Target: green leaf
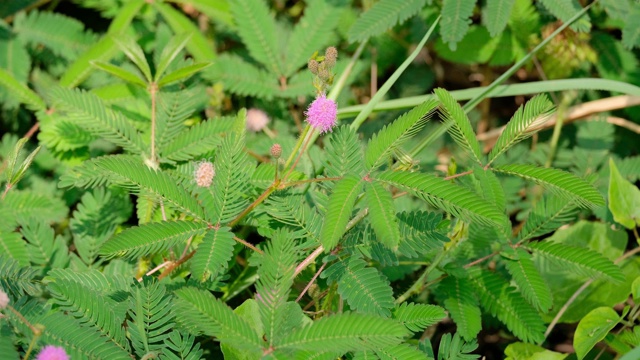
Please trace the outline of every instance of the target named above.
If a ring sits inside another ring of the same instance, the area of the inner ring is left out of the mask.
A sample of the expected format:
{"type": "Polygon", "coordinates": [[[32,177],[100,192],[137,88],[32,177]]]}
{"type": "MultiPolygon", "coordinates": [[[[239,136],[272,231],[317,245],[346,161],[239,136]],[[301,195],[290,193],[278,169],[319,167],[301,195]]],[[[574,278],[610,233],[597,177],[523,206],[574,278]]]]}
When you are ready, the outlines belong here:
{"type": "Polygon", "coordinates": [[[624,276],[619,267],[610,260],[599,253],[586,248],[577,247],[548,241],[529,243],[526,247],[543,256],[572,267],[577,271],[587,276],[594,277],[604,277],[619,281],[624,281],[624,276]]]}
{"type": "Polygon", "coordinates": [[[183,318],[185,323],[189,325],[189,330],[195,334],[204,334],[208,336],[216,336],[222,343],[226,342],[238,348],[262,352],[262,342],[261,338],[250,325],[223,302],[212,295],[209,291],[186,287],[179,289],[174,293],[177,298],[174,302],[175,310],[183,318]]]}
{"type": "Polygon", "coordinates": [[[169,25],[175,34],[190,33],[191,37],[185,46],[196,62],[209,62],[216,59],[215,47],[200,31],[196,25],[184,13],[177,10],[168,4],[159,2],[153,2],[152,5],[169,25]]]}
{"type": "Polygon", "coordinates": [[[328,279],[329,282],[333,283],[337,282],[340,295],[345,298],[351,308],[360,313],[377,315],[384,317],[388,317],[392,314],[390,310],[394,307],[393,291],[389,284],[389,281],[377,269],[367,266],[366,262],[358,256],[353,255],[348,258],[337,262],[330,266],[323,272],[321,276],[328,279]]]}
{"type": "Polygon", "coordinates": [[[559,197],[553,196],[546,196],[536,203],[534,207],[530,212],[524,226],[518,234],[517,239],[522,240],[528,239],[546,234],[557,229],[563,225],[570,223],[576,218],[579,209],[574,202],[565,200],[559,197]]]}
{"type": "MultiPolygon", "coordinates": [[[[284,75],[282,58],[279,54],[278,32],[276,26],[275,20],[269,12],[269,8],[264,0],[236,0],[230,2],[232,14],[237,25],[237,30],[242,41],[245,45],[253,59],[261,63],[271,72],[278,75],[284,75]]],[[[310,53],[304,56],[311,56],[310,53]]]]}
{"type": "Polygon", "coordinates": [[[522,141],[530,137],[536,132],[538,127],[547,121],[553,109],[553,104],[548,99],[546,95],[537,95],[527,102],[524,106],[520,106],[507,125],[504,130],[500,135],[489,155],[489,165],[508,149],[517,143],[522,141]]]}
{"type": "Polygon", "coordinates": [[[470,341],[476,338],[481,329],[481,314],[477,299],[474,293],[473,288],[467,278],[457,278],[453,276],[449,276],[441,282],[442,291],[447,297],[444,302],[444,306],[449,312],[450,316],[456,324],[457,328],[457,333],[461,335],[466,340],[470,341]]]}
{"type": "Polygon", "coordinates": [[[489,31],[492,37],[499,35],[505,28],[509,19],[515,0],[487,0],[486,7],[483,8],[482,13],[482,21],[489,31]]]}
{"type": "Polygon", "coordinates": [[[544,336],[545,326],[536,309],[531,306],[504,280],[497,274],[475,268],[471,277],[471,281],[478,292],[482,306],[490,313],[504,323],[513,334],[524,341],[537,343],[544,340],[544,336]]]}
{"type": "MultiPolygon", "coordinates": [[[[578,0],[540,0],[543,6],[556,17],[562,21],[567,22],[572,17],[578,13],[582,8],[578,0]]],[[[591,25],[588,14],[585,14],[570,26],[574,31],[587,32],[591,29],[591,25]]]]}
{"type": "Polygon", "coordinates": [[[425,304],[403,303],[393,311],[393,318],[401,322],[411,331],[415,333],[423,331],[428,327],[441,321],[447,317],[444,309],[438,306],[425,304]]]}
{"type": "Polygon", "coordinates": [[[324,317],[310,325],[292,333],[277,344],[277,348],[303,349],[313,351],[327,351],[327,349],[343,354],[349,351],[372,349],[399,344],[408,333],[407,329],[400,323],[390,319],[386,319],[376,316],[348,313],[324,317]]]}
{"type": "Polygon", "coordinates": [[[550,289],[536,268],[529,253],[521,249],[517,249],[518,259],[505,260],[506,267],[519,289],[523,296],[529,303],[543,312],[547,312],[553,304],[550,289]]]}
{"type": "Polygon", "coordinates": [[[108,108],[99,97],[93,94],[82,90],[74,90],[56,87],[50,91],[49,96],[53,99],[58,111],[62,111],[67,117],[71,119],[77,124],[94,135],[99,136],[127,150],[137,153],[145,153],[147,148],[138,132],[122,114],[108,108]]]}
{"type": "Polygon", "coordinates": [[[400,189],[408,191],[435,207],[443,210],[461,218],[467,221],[477,221],[480,223],[491,226],[497,225],[506,228],[508,221],[504,213],[498,210],[493,204],[489,203],[474,193],[464,188],[451,183],[447,180],[423,173],[417,173],[388,171],[379,174],[376,178],[400,189]]]}
{"type": "Polygon", "coordinates": [[[441,249],[445,242],[450,241],[446,234],[447,229],[439,226],[442,220],[442,215],[434,212],[418,211],[408,213],[404,212],[397,214],[401,232],[401,241],[398,248],[398,252],[404,256],[411,258],[415,258],[428,252],[437,249],[441,249]]]}
{"type": "Polygon", "coordinates": [[[578,360],[583,359],[592,348],[599,342],[604,339],[607,334],[617,325],[620,320],[620,316],[614,310],[609,307],[599,307],[588,313],[579,323],[576,329],[574,337],[573,344],[578,360]]]}
{"type": "Polygon", "coordinates": [[[25,104],[29,109],[37,111],[38,110],[45,110],[47,107],[44,101],[33,91],[24,84],[20,83],[11,73],[0,67],[0,84],[6,87],[8,91],[18,98],[20,102],[25,104]]]}
{"type": "Polygon", "coordinates": [[[29,253],[27,249],[27,244],[22,238],[21,234],[17,232],[0,232],[0,253],[16,261],[22,266],[27,266],[30,262],[30,258],[29,253]]]}
{"type": "Polygon", "coordinates": [[[373,181],[365,183],[365,197],[366,201],[369,206],[369,217],[370,221],[378,240],[391,250],[396,250],[400,242],[400,231],[395,212],[395,208],[391,193],[385,189],[382,185],[377,182],[373,181]]]}
{"type": "Polygon", "coordinates": [[[419,12],[425,5],[426,0],[413,0],[400,2],[393,0],[382,0],[375,3],[369,10],[362,14],[349,30],[348,37],[350,42],[365,42],[368,38],[382,34],[397,24],[402,22],[419,12]]]}
{"type": "Polygon", "coordinates": [[[314,52],[324,48],[330,41],[345,9],[344,3],[319,0],[307,1],[304,14],[293,29],[289,40],[287,44],[285,69],[284,76],[288,77],[295,73],[301,66],[305,65],[314,52]]]}
{"type": "Polygon", "coordinates": [[[169,331],[176,325],[173,322],[177,313],[173,311],[173,297],[168,294],[164,285],[147,277],[143,282],[137,285],[131,292],[129,299],[129,305],[127,325],[127,330],[130,336],[133,347],[137,356],[142,357],[152,351],[160,351],[164,346],[164,340],[169,337],[169,331]]]}
{"type": "Polygon", "coordinates": [[[433,91],[440,102],[440,110],[443,116],[444,126],[448,127],[450,133],[453,138],[465,151],[471,155],[478,164],[482,164],[482,155],[479,144],[470,122],[463,109],[446,89],[438,88],[433,91]]]}
{"type": "Polygon", "coordinates": [[[197,248],[196,253],[191,262],[191,268],[192,276],[200,281],[205,281],[211,278],[215,279],[225,273],[228,266],[228,263],[233,255],[233,251],[235,244],[234,235],[228,227],[222,227],[218,229],[212,229],[206,233],[202,242],[197,248]]]}
{"type": "Polygon", "coordinates": [[[119,47],[124,53],[140,70],[144,76],[147,83],[151,83],[153,80],[150,67],[148,62],[142,49],[133,39],[129,38],[122,38],[114,37],[114,40],[119,47]]]}
{"type": "Polygon", "coordinates": [[[191,65],[185,66],[178,69],[163,76],[158,83],[158,87],[163,87],[174,82],[187,79],[193,75],[206,68],[212,65],[212,63],[196,63],[191,65]]]}
{"type": "Polygon", "coordinates": [[[329,198],[329,201],[320,235],[321,241],[326,251],[332,250],[338,243],[344,234],[353,209],[354,208],[356,199],[362,188],[362,180],[354,176],[348,175],[338,182],[334,188],[333,192],[329,198]]]}
{"type": "Polygon", "coordinates": [[[60,79],[60,86],[72,88],[82,83],[89,75],[93,69],[89,61],[96,60],[107,61],[118,53],[117,46],[113,40],[112,35],[118,36],[126,30],[130,25],[136,14],[141,13],[141,8],[147,3],[143,0],[133,0],[126,3],[118,12],[116,16],[111,23],[108,30],[108,34],[86,51],[70,65],[60,79]]]}
{"type": "Polygon", "coordinates": [[[364,169],[363,164],[363,159],[361,146],[355,131],[347,126],[340,126],[339,128],[328,135],[326,139],[325,152],[326,157],[324,163],[326,174],[329,177],[342,177],[348,174],[361,175],[364,169]]]}
{"type": "Polygon", "coordinates": [[[149,223],[139,226],[129,228],[119,233],[104,243],[100,250],[100,254],[108,256],[124,256],[130,259],[136,259],[165,251],[180,243],[184,242],[190,237],[202,234],[206,228],[206,224],[199,223],[192,221],[162,221],[164,222],[149,223]]]}
{"type": "Polygon", "coordinates": [[[155,69],[154,81],[157,82],[163,77],[164,73],[173,60],[177,57],[190,39],[193,33],[185,32],[172,37],[169,41],[164,47],[160,55],[160,57],[155,69]]]}
{"type": "Polygon", "coordinates": [[[444,0],[441,14],[442,16],[442,21],[440,27],[443,42],[449,43],[450,50],[455,51],[457,47],[457,43],[464,37],[468,30],[470,22],[470,16],[472,15],[476,0],[444,0]]]}
{"type": "Polygon", "coordinates": [[[189,4],[204,14],[216,23],[221,22],[226,26],[233,27],[233,18],[230,12],[228,0],[211,1],[209,0],[173,0],[173,2],[184,4],[189,4]]]}
{"type": "Polygon", "coordinates": [[[409,360],[421,360],[428,359],[423,352],[416,347],[412,345],[406,344],[400,344],[398,345],[376,349],[375,352],[381,360],[394,360],[398,359],[409,360]]]}
{"type": "Polygon", "coordinates": [[[629,229],[633,229],[640,225],[640,189],[620,175],[614,160],[610,159],[609,163],[610,171],[608,197],[610,210],[613,215],[614,220],[629,229]]]}
{"type": "MultiPolygon", "coordinates": [[[[17,259],[11,258],[3,250],[0,254],[0,288],[15,299],[21,298],[25,296],[25,293],[32,295],[39,293],[42,290],[39,288],[40,280],[36,281],[37,271],[35,268],[28,266],[21,267],[21,265],[17,259]]],[[[28,265],[28,258],[27,256],[25,265],[28,265]]],[[[0,241],[2,235],[0,232],[0,241]]],[[[21,238],[20,241],[24,244],[21,238]]]]}
{"type": "Polygon", "coordinates": [[[128,82],[139,86],[146,89],[147,83],[141,78],[136,74],[120,67],[105,62],[99,61],[90,61],[91,65],[110,74],[115,76],[128,82]]]}
{"type": "Polygon", "coordinates": [[[640,4],[635,2],[631,5],[632,7],[630,12],[626,17],[625,25],[622,30],[622,43],[624,47],[628,49],[632,49],[640,46],[640,24],[636,21],[633,20],[638,18],[640,15],[640,4]]]}
{"type": "Polygon", "coordinates": [[[495,171],[517,176],[533,181],[549,190],[555,194],[564,198],[570,201],[574,201],[583,207],[588,208],[596,206],[601,206],[605,204],[601,194],[591,185],[584,180],[570,173],[558,169],[550,168],[544,168],[533,165],[517,164],[512,164],[493,168],[491,169],[495,171]]]}
{"type": "Polygon", "coordinates": [[[196,159],[217,149],[222,143],[223,137],[223,133],[231,130],[233,125],[233,120],[229,117],[211,119],[201,122],[182,131],[178,135],[171,139],[166,139],[167,144],[160,148],[162,157],[174,161],[184,161],[196,159]]]}
{"type": "Polygon", "coordinates": [[[272,75],[264,70],[246,62],[238,56],[223,54],[216,60],[211,69],[209,76],[215,81],[221,81],[229,91],[239,95],[245,95],[265,98],[270,100],[275,94],[281,94],[272,75]]]}
{"type": "Polygon", "coordinates": [[[287,301],[294,278],[294,274],[298,258],[294,239],[289,232],[280,230],[275,232],[268,243],[263,254],[258,271],[259,280],[256,284],[256,297],[260,315],[265,331],[265,336],[270,347],[291,331],[286,321],[291,315],[289,310],[287,301]]]}
{"type": "Polygon", "coordinates": [[[504,360],[525,360],[563,360],[570,355],[551,351],[537,345],[519,342],[508,344],[504,352],[506,359],[504,360]]]}
{"type": "Polygon", "coordinates": [[[379,167],[385,162],[398,147],[415,135],[423,128],[430,119],[431,114],[438,104],[433,98],[415,107],[410,111],[397,118],[394,122],[386,126],[372,137],[369,141],[365,154],[366,165],[369,170],[379,167]]]}

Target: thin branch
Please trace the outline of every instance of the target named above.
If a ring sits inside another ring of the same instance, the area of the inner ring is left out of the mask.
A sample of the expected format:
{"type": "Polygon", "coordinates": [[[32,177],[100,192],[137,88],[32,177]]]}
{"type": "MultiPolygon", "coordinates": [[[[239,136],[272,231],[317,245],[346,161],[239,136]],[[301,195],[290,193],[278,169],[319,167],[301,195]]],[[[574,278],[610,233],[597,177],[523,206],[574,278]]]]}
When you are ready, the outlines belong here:
{"type": "Polygon", "coordinates": [[[174,270],[195,255],[195,249],[188,254],[187,255],[182,257],[178,260],[168,265],[163,272],[159,275],[158,280],[161,280],[166,277],[174,270]]]}
{"type": "Polygon", "coordinates": [[[308,266],[324,251],[324,247],[321,245],[315,250],[297,266],[294,273],[294,277],[298,275],[301,272],[308,266]]]}
{"type": "Polygon", "coordinates": [[[240,243],[245,246],[260,254],[261,254],[265,253],[261,250],[257,248],[252,244],[242,239],[235,236],[232,238],[239,243],[240,243]]]}
{"type": "Polygon", "coordinates": [[[445,177],[444,180],[449,180],[464,176],[468,175],[474,172],[472,171],[474,170],[469,170],[458,174],[456,174],[449,176],[445,177]]]}
{"type": "Polygon", "coordinates": [[[156,100],[158,89],[157,85],[154,81],[150,86],[149,90],[151,98],[151,160],[155,165],[157,161],[156,156],[156,143],[155,145],[156,139],[156,106],[157,108],[156,100]]]}
{"type": "Polygon", "coordinates": [[[324,269],[326,267],[326,263],[323,263],[321,266],[300,294],[295,301],[295,302],[299,302],[317,278],[324,269]]]}

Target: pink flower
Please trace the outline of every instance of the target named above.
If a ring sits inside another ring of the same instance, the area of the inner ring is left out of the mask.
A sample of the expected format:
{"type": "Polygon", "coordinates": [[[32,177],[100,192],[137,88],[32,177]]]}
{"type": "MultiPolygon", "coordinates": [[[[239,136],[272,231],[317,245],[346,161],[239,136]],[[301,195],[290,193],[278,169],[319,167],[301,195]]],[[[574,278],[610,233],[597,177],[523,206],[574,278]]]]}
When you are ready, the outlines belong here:
{"type": "Polygon", "coordinates": [[[263,111],[258,109],[252,108],[247,111],[246,118],[246,130],[253,132],[258,132],[264,129],[267,125],[269,121],[268,115],[263,111]]]}
{"type": "Polygon", "coordinates": [[[325,95],[321,93],[310,105],[305,114],[307,117],[306,121],[314,128],[319,130],[322,134],[332,130],[331,129],[336,125],[337,117],[337,105],[332,99],[327,99],[325,95]]]}
{"type": "Polygon", "coordinates": [[[47,344],[37,356],[36,360],[69,360],[70,358],[65,351],[64,348],[48,345],[47,344]]]}
{"type": "Polygon", "coordinates": [[[197,164],[197,168],[195,172],[195,178],[196,182],[199,187],[207,187],[211,186],[213,179],[215,175],[215,170],[214,166],[211,162],[207,161],[203,161],[197,164]]]}
{"type": "Polygon", "coordinates": [[[6,308],[8,305],[10,301],[9,297],[8,296],[4,291],[0,290],[0,310],[6,308]]]}

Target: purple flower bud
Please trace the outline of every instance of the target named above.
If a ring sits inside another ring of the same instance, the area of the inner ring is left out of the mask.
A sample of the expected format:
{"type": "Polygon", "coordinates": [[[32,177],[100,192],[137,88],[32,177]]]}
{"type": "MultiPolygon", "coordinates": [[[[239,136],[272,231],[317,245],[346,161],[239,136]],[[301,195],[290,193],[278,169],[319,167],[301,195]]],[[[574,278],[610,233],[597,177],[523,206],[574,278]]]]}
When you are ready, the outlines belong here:
{"type": "Polygon", "coordinates": [[[70,359],[66,352],[65,352],[64,348],[48,345],[47,344],[37,356],[36,360],[68,360],[70,359]]]}
{"type": "Polygon", "coordinates": [[[310,105],[308,109],[305,113],[307,117],[306,121],[314,128],[323,133],[330,131],[336,125],[337,117],[337,105],[333,100],[329,99],[323,94],[320,94],[310,105]]]}

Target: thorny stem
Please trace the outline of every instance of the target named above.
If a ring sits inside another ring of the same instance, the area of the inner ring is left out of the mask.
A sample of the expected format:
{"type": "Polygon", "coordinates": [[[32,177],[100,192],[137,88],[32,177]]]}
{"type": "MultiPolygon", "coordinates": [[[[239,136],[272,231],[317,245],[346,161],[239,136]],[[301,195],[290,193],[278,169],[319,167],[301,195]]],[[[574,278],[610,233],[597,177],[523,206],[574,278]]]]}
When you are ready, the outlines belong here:
{"type": "MultiPolygon", "coordinates": [[[[166,261],[157,266],[153,269],[146,273],[145,276],[149,276],[163,268],[172,263],[172,261],[166,261]]],[[[136,280],[139,282],[142,282],[143,278],[142,276],[136,280]]]]}
{"type": "Polygon", "coordinates": [[[260,254],[264,254],[264,252],[245,240],[239,238],[235,236],[234,235],[233,239],[238,242],[251,249],[256,252],[260,254]]]}
{"type": "Polygon", "coordinates": [[[271,186],[264,191],[257,199],[244,210],[234,219],[228,224],[229,227],[233,227],[243,218],[257,206],[265,200],[272,192],[276,190],[279,185],[279,181],[274,181],[271,186]]]}
{"type": "Polygon", "coordinates": [[[301,272],[309,265],[324,251],[324,247],[321,245],[315,250],[297,266],[294,272],[294,277],[298,275],[301,272]]]}
{"type": "Polygon", "coordinates": [[[193,250],[185,256],[182,256],[181,258],[165,267],[165,270],[158,276],[158,280],[161,280],[167,276],[174,270],[195,255],[196,250],[193,250]]]}
{"type": "MultiPolygon", "coordinates": [[[[594,279],[588,279],[581,287],[577,289],[574,293],[566,302],[558,312],[551,322],[547,328],[544,335],[546,339],[560,319],[568,309],[583,291],[590,285],[594,282],[594,279]]],[[[640,247],[638,247],[629,251],[618,258],[614,262],[616,265],[625,259],[634,255],[635,254],[640,252],[640,247]]]]}
{"type": "Polygon", "coordinates": [[[474,172],[472,171],[474,170],[469,170],[458,174],[456,174],[449,176],[445,177],[444,180],[449,180],[464,176],[468,175],[474,172]]]}
{"type": "Polygon", "coordinates": [[[467,269],[480,263],[484,262],[484,261],[493,257],[499,254],[500,253],[496,251],[488,255],[471,262],[471,263],[465,265],[464,268],[467,269]]]}

